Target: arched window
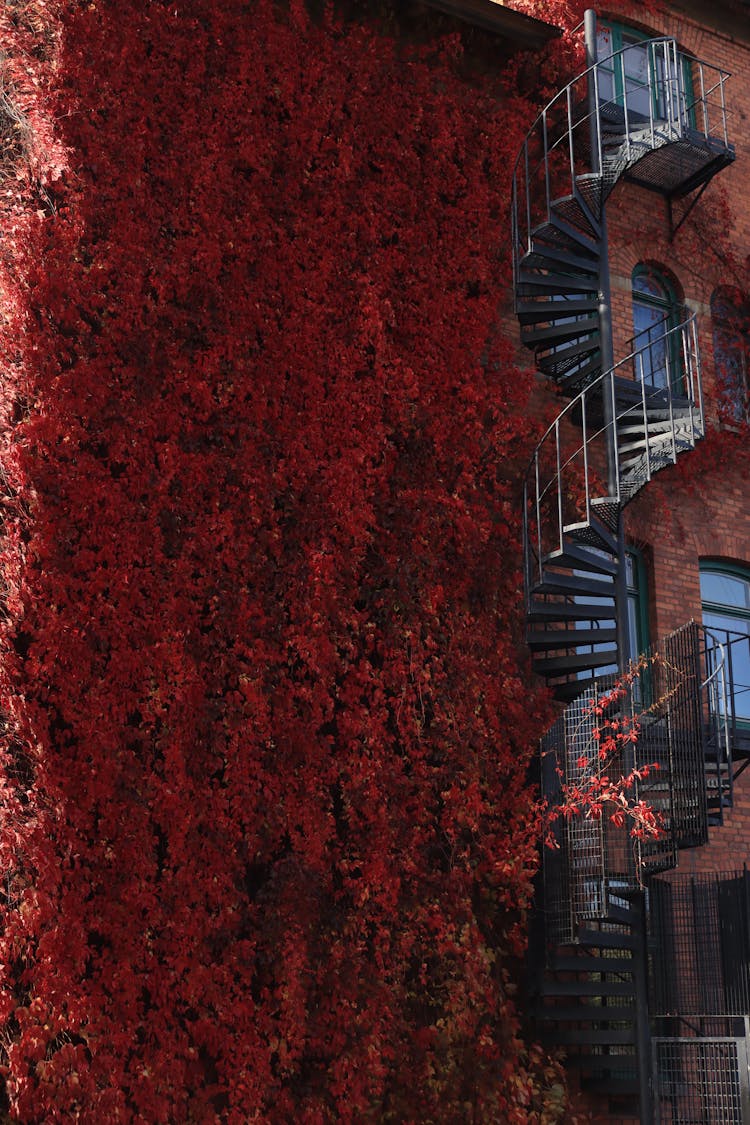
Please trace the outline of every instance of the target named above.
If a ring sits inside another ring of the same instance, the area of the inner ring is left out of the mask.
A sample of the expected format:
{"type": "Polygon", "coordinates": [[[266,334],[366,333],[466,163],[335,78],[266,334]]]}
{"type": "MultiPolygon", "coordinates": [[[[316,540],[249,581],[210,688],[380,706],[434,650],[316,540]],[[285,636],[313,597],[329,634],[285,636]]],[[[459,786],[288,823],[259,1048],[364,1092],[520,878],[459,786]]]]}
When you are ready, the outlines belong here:
{"type": "Polygon", "coordinates": [[[731,673],[735,717],[739,725],[750,730],[750,570],[720,561],[707,560],[701,563],[700,576],[703,622],[726,645],[731,673]]]}
{"type": "Polygon", "coordinates": [[[632,286],[633,324],[634,334],[631,348],[635,352],[634,365],[636,378],[645,382],[649,388],[666,389],[671,386],[673,393],[680,393],[682,385],[682,368],[678,334],[667,335],[681,323],[682,310],[672,286],[665,276],[652,266],[640,265],[633,271],[632,286]]]}
{"type": "Polygon", "coordinates": [[[599,99],[605,118],[623,119],[625,107],[630,124],[655,120],[683,118],[687,124],[692,124],[690,108],[693,104],[691,71],[689,58],[681,53],[675,53],[663,39],[621,24],[604,20],[599,23],[597,29],[597,57],[600,62],[598,79],[599,99]]]}
{"type": "Polygon", "coordinates": [[[750,301],[740,290],[730,287],[720,287],[714,291],[711,301],[714,353],[718,384],[731,417],[738,421],[750,420],[750,413],[748,370],[750,363],[750,301]]]}

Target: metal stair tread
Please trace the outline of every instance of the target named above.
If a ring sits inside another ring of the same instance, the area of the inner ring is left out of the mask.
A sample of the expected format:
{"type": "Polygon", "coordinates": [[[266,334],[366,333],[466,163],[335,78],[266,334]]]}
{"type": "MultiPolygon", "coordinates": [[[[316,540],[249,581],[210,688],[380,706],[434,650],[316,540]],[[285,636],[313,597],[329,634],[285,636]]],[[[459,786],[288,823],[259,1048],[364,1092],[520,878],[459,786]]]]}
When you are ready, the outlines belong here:
{"type": "Polygon", "coordinates": [[[581,972],[588,973],[617,974],[632,973],[634,969],[634,959],[620,956],[611,957],[605,956],[583,955],[569,954],[571,955],[553,955],[549,963],[549,970],[556,972],[581,972]]]}
{"type": "MultiPolygon", "coordinates": [[[[594,332],[598,332],[599,323],[598,316],[594,317],[580,314],[569,314],[576,316],[576,319],[562,323],[549,323],[548,327],[538,328],[531,324],[522,324],[521,329],[522,340],[527,345],[544,343],[553,345],[571,340],[584,335],[589,336],[594,332]]],[[[547,316],[544,323],[553,321],[554,317],[547,316]]],[[[565,315],[561,313],[560,318],[562,322],[565,315]]]]}
{"type": "Polygon", "coordinates": [[[614,577],[618,574],[619,565],[616,559],[573,544],[566,544],[562,549],[550,552],[543,557],[543,566],[551,565],[583,569],[614,577]]]}
{"type": "Polygon", "coordinates": [[[549,997],[559,996],[564,997],[588,996],[593,997],[623,997],[632,996],[633,990],[633,981],[569,980],[558,980],[545,978],[540,987],[540,994],[549,997]]]}
{"type": "Polygon", "coordinates": [[[528,609],[528,616],[531,621],[570,620],[613,620],[613,613],[611,605],[596,603],[547,602],[537,603],[532,602],[528,609]]]}
{"type": "Polygon", "coordinates": [[[549,571],[544,569],[541,581],[533,585],[530,594],[581,594],[593,597],[614,597],[615,585],[611,579],[599,578],[595,580],[588,577],[549,571]]]}
{"type": "Polygon", "coordinates": [[[551,676],[560,676],[569,675],[579,671],[593,670],[595,668],[616,668],[618,661],[618,653],[616,648],[599,651],[592,651],[584,653],[574,653],[565,656],[540,658],[535,661],[535,668],[539,673],[551,676]]]}
{"type": "Polygon", "coordinates": [[[541,632],[532,632],[527,635],[527,646],[534,651],[571,650],[582,645],[605,644],[616,644],[617,638],[617,632],[616,627],[587,630],[579,629],[564,629],[556,628],[541,632]]]}
{"type": "Polygon", "coordinates": [[[598,1029],[594,1028],[556,1029],[553,1036],[555,1044],[562,1046],[618,1046],[635,1045],[637,1037],[635,1025],[625,1028],[598,1029]]]}
{"type": "Polygon", "coordinates": [[[542,321],[552,322],[561,318],[574,315],[587,314],[598,309],[598,298],[574,300],[557,300],[549,297],[545,300],[539,298],[535,300],[519,303],[516,307],[516,314],[523,327],[542,321]]]}

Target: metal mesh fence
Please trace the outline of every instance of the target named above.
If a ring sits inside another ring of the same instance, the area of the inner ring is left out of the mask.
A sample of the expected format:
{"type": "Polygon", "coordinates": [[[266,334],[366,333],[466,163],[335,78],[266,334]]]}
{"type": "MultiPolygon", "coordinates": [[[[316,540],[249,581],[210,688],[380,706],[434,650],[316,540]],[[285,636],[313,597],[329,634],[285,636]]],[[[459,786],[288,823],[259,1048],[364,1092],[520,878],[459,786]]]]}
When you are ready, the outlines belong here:
{"type": "Polygon", "coordinates": [[[655,1016],[674,1015],[696,1017],[731,1015],[744,1016],[750,1012],[750,879],[745,871],[655,879],[650,886],[651,1010],[655,1016]]]}
{"type": "Polygon", "coordinates": [[[655,1121],[660,1125],[748,1125],[748,1064],[745,1038],[681,1038],[655,1037],[652,1041],[654,1075],[655,1121]]]}

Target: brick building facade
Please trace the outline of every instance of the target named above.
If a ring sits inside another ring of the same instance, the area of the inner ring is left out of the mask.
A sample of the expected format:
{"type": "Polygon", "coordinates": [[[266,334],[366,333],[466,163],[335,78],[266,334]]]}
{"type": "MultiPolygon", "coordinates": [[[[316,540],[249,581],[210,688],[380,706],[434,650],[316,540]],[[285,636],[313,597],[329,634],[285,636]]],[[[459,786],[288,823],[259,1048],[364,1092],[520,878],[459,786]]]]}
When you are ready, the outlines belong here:
{"type": "Polygon", "coordinates": [[[569,1072],[580,1087],[581,1106],[599,1121],[750,1122],[750,895],[746,868],[750,853],[750,604],[750,507],[743,433],[747,434],[750,342],[750,218],[746,204],[750,163],[750,11],[745,3],[677,3],[652,12],[632,3],[612,4],[587,22],[589,49],[596,31],[599,58],[586,83],[559,94],[533,129],[517,170],[514,233],[516,245],[515,304],[523,338],[540,367],[539,409],[548,417],[552,406],[562,410],[561,423],[542,443],[527,494],[527,608],[534,663],[566,707],[545,748],[559,769],[542,782],[554,802],[561,782],[584,787],[597,772],[596,746],[630,715],[641,712],[641,749],[606,763],[611,772],[640,766],[652,758],[662,766],[658,782],[644,782],[640,795],[661,813],[668,846],[642,845],[631,863],[611,826],[576,825],[559,830],[560,853],[547,857],[535,959],[548,965],[537,981],[539,1027],[567,1052],[569,1072]],[[615,673],[645,649],[653,654],[609,726],[607,693],[615,673]]]}

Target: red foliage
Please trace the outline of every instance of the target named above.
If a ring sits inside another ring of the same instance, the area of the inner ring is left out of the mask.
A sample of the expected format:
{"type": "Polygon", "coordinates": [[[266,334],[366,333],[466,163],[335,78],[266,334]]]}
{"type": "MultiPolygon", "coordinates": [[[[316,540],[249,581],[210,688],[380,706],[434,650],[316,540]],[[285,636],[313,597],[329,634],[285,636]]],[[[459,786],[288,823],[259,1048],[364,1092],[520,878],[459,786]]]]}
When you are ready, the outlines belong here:
{"type": "Polygon", "coordinates": [[[531,1121],[535,1083],[518,1032],[511,973],[521,947],[538,831],[524,773],[545,714],[522,680],[518,474],[533,434],[524,414],[528,387],[496,325],[499,286],[506,280],[508,178],[520,127],[482,88],[461,83],[449,58],[411,61],[368,31],[311,24],[297,2],[281,20],[264,1],[6,5],[2,16],[19,98],[32,120],[32,159],[3,196],[2,558],[2,855],[6,876],[0,978],[8,1104],[19,1121],[531,1121]]]}

